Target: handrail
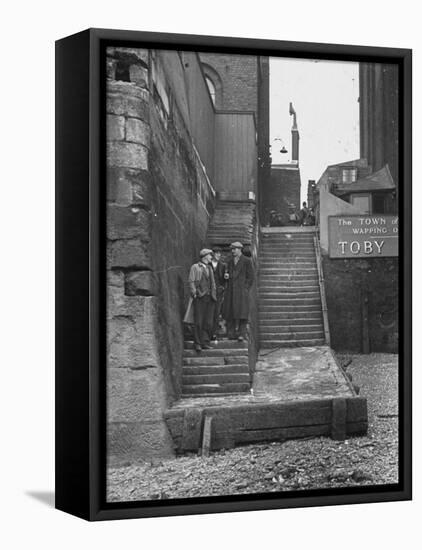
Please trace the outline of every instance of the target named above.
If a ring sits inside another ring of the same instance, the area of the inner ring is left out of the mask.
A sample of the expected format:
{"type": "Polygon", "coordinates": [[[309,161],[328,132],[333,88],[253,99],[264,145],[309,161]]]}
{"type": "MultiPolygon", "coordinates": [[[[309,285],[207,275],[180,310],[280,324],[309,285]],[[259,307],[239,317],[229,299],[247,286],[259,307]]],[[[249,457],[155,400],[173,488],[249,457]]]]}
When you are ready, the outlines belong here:
{"type": "Polygon", "coordinates": [[[327,305],[326,301],[325,286],[324,278],[321,260],[321,253],[319,239],[316,233],[314,237],[314,246],[316,257],[317,266],[319,281],[320,293],[322,309],[323,320],[325,340],[327,345],[330,346],[330,336],[327,305]]]}

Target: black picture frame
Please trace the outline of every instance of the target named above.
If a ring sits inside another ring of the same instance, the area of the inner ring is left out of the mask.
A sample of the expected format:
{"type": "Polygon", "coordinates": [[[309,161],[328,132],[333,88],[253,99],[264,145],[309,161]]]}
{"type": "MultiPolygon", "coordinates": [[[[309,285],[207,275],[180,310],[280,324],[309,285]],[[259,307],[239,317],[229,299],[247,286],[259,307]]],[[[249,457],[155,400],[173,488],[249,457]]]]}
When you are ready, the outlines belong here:
{"type": "Polygon", "coordinates": [[[294,42],[98,29],[90,29],[58,41],[56,45],[56,508],[88,520],[100,520],[178,515],[405,500],[412,499],[411,419],[411,236],[412,87],[411,50],[375,47],[294,42]],[[400,295],[399,444],[400,482],[392,486],[364,486],[357,488],[271,494],[182,499],[112,504],[105,501],[105,271],[105,236],[104,135],[105,129],[104,104],[104,47],[122,45],[150,48],[223,52],[338,60],[395,63],[399,66],[400,132],[399,152],[402,187],[400,202],[401,233],[399,239],[400,261],[400,295]]]}

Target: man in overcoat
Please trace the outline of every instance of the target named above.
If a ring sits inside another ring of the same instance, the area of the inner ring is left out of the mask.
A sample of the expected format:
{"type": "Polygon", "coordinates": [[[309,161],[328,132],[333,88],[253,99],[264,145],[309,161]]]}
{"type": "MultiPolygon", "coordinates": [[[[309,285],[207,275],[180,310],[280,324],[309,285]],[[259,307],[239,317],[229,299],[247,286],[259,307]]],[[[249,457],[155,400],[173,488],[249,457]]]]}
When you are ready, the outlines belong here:
{"type": "Polygon", "coordinates": [[[216,339],[219,327],[219,319],[221,312],[224,296],[225,289],[227,285],[225,277],[227,266],[221,259],[222,253],[222,249],[217,246],[213,246],[213,257],[211,261],[216,287],[216,292],[217,298],[214,310],[214,317],[212,333],[214,339],[216,339]]]}
{"type": "Polygon", "coordinates": [[[200,252],[200,261],[192,265],[189,275],[188,283],[191,296],[194,314],[193,319],[194,323],[193,328],[194,344],[195,350],[199,352],[203,349],[209,348],[210,334],[212,330],[216,297],[216,287],[212,268],[210,264],[212,256],[212,250],[203,248],[200,252]]]}
{"type": "Polygon", "coordinates": [[[249,293],[254,281],[254,277],[252,261],[242,254],[243,245],[239,242],[235,242],[230,245],[232,256],[227,265],[228,283],[225,295],[223,307],[223,316],[227,324],[228,338],[242,341],[247,338],[246,332],[249,313],[249,293]]]}

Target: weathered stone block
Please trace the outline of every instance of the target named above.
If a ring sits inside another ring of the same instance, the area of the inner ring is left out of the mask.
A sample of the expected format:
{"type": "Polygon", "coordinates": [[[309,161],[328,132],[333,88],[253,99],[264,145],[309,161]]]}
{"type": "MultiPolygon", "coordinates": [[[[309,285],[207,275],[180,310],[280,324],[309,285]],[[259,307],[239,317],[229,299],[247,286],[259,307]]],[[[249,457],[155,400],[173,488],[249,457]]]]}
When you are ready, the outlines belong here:
{"type": "Polygon", "coordinates": [[[140,62],[145,65],[148,65],[148,58],[149,50],[145,49],[135,48],[129,48],[111,47],[107,49],[107,56],[115,58],[121,60],[125,60],[135,62],[140,62]]]}
{"type": "Polygon", "coordinates": [[[110,319],[116,318],[133,320],[141,330],[149,334],[154,332],[154,327],[157,317],[157,298],[153,296],[148,297],[138,296],[127,296],[124,292],[124,287],[109,285],[107,289],[108,315],[110,319]]]}
{"type": "Polygon", "coordinates": [[[150,147],[150,129],[149,125],[142,121],[138,119],[134,118],[128,118],[126,121],[126,141],[138,143],[143,145],[148,148],[150,147]]]}
{"type": "Polygon", "coordinates": [[[127,116],[138,118],[145,121],[149,121],[149,92],[131,83],[121,82],[107,81],[107,113],[111,114],[127,116]]]}
{"type": "MultiPolygon", "coordinates": [[[[114,97],[119,96],[122,98],[127,98],[129,97],[139,99],[148,102],[149,94],[148,90],[143,89],[137,86],[133,83],[124,81],[107,81],[106,86],[107,96],[114,97]]],[[[123,114],[122,112],[117,114],[123,114]]]]}
{"type": "Polygon", "coordinates": [[[159,365],[157,337],[155,332],[156,322],[156,313],[151,304],[141,300],[154,299],[156,297],[143,298],[139,296],[120,298],[113,293],[109,293],[109,299],[110,309],[121,313],[110,317],[107,323],[107,361],[108,367],[139,370],[159,365]]]}
{"type": "Polygon", "coordinates": [[[133,64],[129,66],[130,77],[130,81],[135,83],[139,86],[144,88],[148,88],[148,69],[138,64],[133,64]]]}
{"type": "Polygon", "coordinates": [[[115,80],[116,63],[116,60],[109,58],[107,58],[106,63],[106,75],[107,79],[115,80]]]}
{"type": "Polygon", "coordinates": [[[139,239],[131,239],[129,240],[117,240],[109,243],[107,249],[107,263],[109,268],[121,268],[144,269],[151,269],[151,263],[150,248],[148,244],[139,239]]]}
{"type": "Polygon", "coordinates": [[[156,286],[154,274],[150,271],[133,271],[125,274],[125,294],[128,296],[134,296],[138,295],[149,296],[156,294],[156,286]]]}
{"type": "Polygon", "coordinates": [[[107,425],[107,458],[109,466],[114,466],[131,461],[147,460],[153,458],[169,458],[174,455],[173,444],[164,421],[152,421],[148,422],[137,422],[133,423],[125,422],[114,422],[107,425]]]}
{"type": "Polygon", "coordinates": [[[151,204],[151,194],[150,183],[151,177],[149,172],[142,170],[132,169],[121,167],[109,166],[107,169],[107,201],[122,205],[129,205],[134,204],[149,207],[151,204]]]}
{"type": "Polygon", "coordinates": [[[107,209],[107,236],[109,240],[137,238],[138,237],[145,242],[149,242],[151,237],[151,217],[150,213],[143,209],[136,207],[109,205],[107,209]]]}
{"type": "Polygon", "coordinates": [[[109,142],[107,145],[107,162],[108,166],[114,166],[143,169],[148,169],[148,150],[142,145],[134,143],[118,142],[109,142]]]}
{"type": "Polygon", "coordinates": [[[108,287],[108,306],[109,316],[107,326],[107,335],[108,347],[107,352],[108,364],[109,368],[127,368],[138,369],[159,365],[157,340],[155,331],[156,323],[156,309],[154,303],[145,300],[156,300],[156,297],[128,297],[116,292],[116,287],[108,287]]]}
{"type": "Polygon", "coordinates": [[[165,390],[163,380],[157,367],[151,367],[147,366],[143,369],[135,370],[120,368],[109,368],[107,372],[107,396],[109,404],[107,413],[109,422],[129,422],[155,420],[160,420],[162,417],[162,412],[166,407],[165,390]]]}
{"type": "Polygon", "coordinates": [[[107,140],[123,140],[125,137],[125,120],[123,116],[111,115],[107,115],[107,130],[106,128],[107,136],[107,140]]]}
{"type": "Polygon", "coordinates": [[[107,273],[107,286],[117,287],[121,289],[121,292],[123,292],[124,284],[124,272],[120,271],[112,271],[108,270],[107,273]]]}

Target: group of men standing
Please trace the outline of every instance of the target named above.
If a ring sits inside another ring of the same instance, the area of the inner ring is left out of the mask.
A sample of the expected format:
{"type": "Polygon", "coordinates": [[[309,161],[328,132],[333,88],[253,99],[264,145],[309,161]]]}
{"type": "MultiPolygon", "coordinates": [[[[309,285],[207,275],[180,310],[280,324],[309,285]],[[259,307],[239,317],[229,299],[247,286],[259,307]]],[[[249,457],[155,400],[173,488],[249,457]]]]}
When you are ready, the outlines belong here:
{"type": "Polygon", "coordinates": [[[210,348],[210,340],[216,338],[219,327],[220,313],[226,322],[228,339],[243,341],[247,339],[247,325],[249,313],[249,292],[253,284],[254,274],[251,260],[243,254],[243,245],[239,242],[235,242],[230,245],[231,257],[227,264],[221,261],[222,250],[216,246],[212,249],[203,248],[200,252],[200,261],[192,265],[188,278],[190,298],[184,321],[193,325],[194,346],[197,352],[210,348]]]}

